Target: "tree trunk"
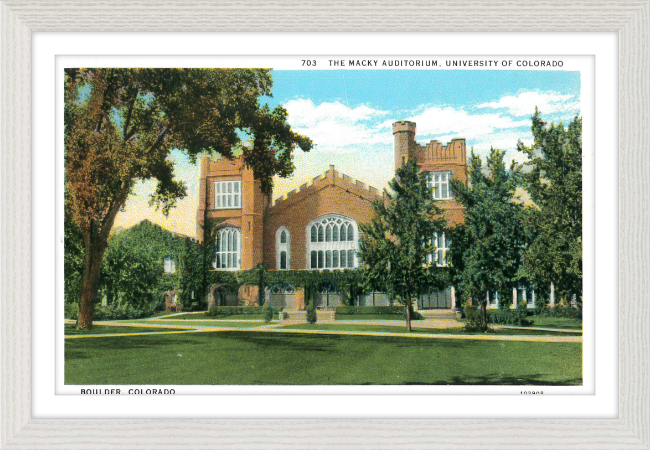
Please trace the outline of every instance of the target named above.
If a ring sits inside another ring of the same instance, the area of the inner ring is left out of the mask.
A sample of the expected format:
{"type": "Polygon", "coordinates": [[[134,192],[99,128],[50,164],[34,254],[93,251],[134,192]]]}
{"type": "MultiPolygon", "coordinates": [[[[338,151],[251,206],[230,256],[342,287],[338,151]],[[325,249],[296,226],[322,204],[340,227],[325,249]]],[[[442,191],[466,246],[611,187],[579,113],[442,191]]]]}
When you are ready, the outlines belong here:
{"type": "Polygon", "coordinates": [[[487,330],[487,302],[488,301],[485,300],[481,301],[481,326],[483,330],[487,330]]]}
{"type": "Polygon", "coordinates": [[[407,331],[410,332],[412,331],[411,324],[411,303],[410,298],[408,302],[407,301],[406,312],[406,321],[407,331]]]}
{"type": "Polygon", "coordinates": [[[92,325],[95,299],[97,292],[103,255],[105,247],[102,243],[91,242],[90,236],[87,236],[82,280],[82,287],[77,326],[80,329],[90,329],[92,325]]]}

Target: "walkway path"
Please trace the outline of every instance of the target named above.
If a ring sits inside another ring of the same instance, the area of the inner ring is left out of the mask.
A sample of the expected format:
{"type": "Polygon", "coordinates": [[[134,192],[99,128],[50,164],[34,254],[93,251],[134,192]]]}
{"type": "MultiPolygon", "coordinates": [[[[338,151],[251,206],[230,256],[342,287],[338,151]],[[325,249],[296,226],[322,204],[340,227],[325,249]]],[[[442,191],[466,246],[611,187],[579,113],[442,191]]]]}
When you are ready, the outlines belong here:
{"type": "MultiPolygon", "coordinates": [[[[253,328],[237,328],[222,326],[192,326],[191,323],[186,325],[165,324],[160,321],[150,322],[121,322],[101,321],[94,324],[105,326],[121,326],[151,328],[157,328],[180,329],[186,332],[244,331],[307,334],[344,335],[379,336],[390,336],[410,338],[451,339],[464,339],[512,341],[561,342],[567,342],[582,343],[582,336],[544,336],[522,335],[474,335],[452,334],[406,333],[362,331],[314,330],[280,328],[286,326],[291,326],[293,323],[281,322],[273,322],[267,325],[253,328]]],[[[64,337],[68,339],[98,337],[113,337],[135,335],[148,335],[178,333],[183,331],[172,332],[164,331],[153,331],[141,333],[125,333],[70,335],[64,337]]],[[[367,325],[375,325],[390,321],[333,321],[337,324],[344,324],[352,322],[356,322],[367,325]]],[[[74,321],[66,321],[66,323],[74,323],[74,321]]]]}

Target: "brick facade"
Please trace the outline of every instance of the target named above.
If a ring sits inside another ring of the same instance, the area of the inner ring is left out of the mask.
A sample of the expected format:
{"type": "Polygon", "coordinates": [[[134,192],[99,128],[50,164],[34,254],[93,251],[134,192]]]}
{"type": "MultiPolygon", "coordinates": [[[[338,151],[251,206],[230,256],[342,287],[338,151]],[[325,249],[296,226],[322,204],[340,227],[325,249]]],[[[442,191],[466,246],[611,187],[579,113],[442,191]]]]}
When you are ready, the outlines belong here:
{"type": "MultiPolygon", "coordinates": [[[[277,270],[276,242],[279,228],[284,226],[289,234],[290,270],[304,270],[309,268],[308,241],[309,224],[315,220],[329,214],[334,214],[351,219],[358,224],[370,222],[373,217],[372,200],[386,200],[386,196],[376,189],[338,172],[333,165],[324,173],[272,203],[269,197],[262,194],[259,181],[254,180],[252,170],[245,167],[241,158],[230,160],[223,158],[215,162],[207,157],[202,160],[199,184],[199,207],[197,213],[197,237],[202,242],[204,217],[221,220],[219,227],[235,227],[241,231],[240,268],[245,271],[262,262],[271,270],[277,270]],[[241,181],[241,200],[238,208],[217,208],[215,186],[216,181],[241,181]]],[[[395,146],[395,170],[409,160],[416,160],[423,171],[449,171],[452,178],[467,182],[466,155],[465,140],[458,138],[443,146],[436,139],[424,146],[415,142],[416,126],[414,122],[400,121],[393,124],[393,131],[395,146]]],[[[441,200],[439,204],[450,225],[462,222],[462,207],[454,200],[441,200]]]]}

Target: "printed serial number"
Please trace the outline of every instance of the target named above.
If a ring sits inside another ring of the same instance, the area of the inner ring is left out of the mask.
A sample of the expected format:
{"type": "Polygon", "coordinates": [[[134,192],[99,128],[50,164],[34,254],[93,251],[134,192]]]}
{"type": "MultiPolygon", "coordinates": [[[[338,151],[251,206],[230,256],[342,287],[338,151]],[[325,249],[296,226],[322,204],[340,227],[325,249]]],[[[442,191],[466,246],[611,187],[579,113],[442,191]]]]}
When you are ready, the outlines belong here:
{"type": "Polygon", "coordinates": [[[520,394],[523,395],[542,395],[543,393],[543,391],[520,391],[520,394]]]}
{"type": "Polygon", "coordinates": [[[316,60],[301,60],[302,62],[302,66],[316,66],[316,60]]]}

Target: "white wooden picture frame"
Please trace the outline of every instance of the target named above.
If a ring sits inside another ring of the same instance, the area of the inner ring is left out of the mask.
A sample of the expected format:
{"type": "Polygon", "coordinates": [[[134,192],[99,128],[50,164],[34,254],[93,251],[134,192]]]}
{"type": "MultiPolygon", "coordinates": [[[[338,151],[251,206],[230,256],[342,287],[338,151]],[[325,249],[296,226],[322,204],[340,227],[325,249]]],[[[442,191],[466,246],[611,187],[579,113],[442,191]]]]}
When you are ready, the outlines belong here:
{"type": "Polygon", "coordinates": [[[415,449],[422,448],[523,448],[650,449],[650,307],[648,303],[650,259],[650,1],[529,1],[493,2],[489,0],[428,2],[420,0],[406,4],[381,0],[369,2],[291,1],[260,2],[156,1],[0,0],[0,90],[1,240],[0,271],[2,292],[1,343],[1,449],[229,448],[312,449],[323,448],[415,449]],[[617,419],[565,419],[471,420],[471,427],[467,420],[275,419],[157,419],[121,420],[32,419],[31,322],[31,241],[31,131],[31,33],[38,31],[428,31],[435,22],[436,31],[617,31],[619,36],[619,307],[619,413],[617,419]],[[147,22],[138,19],[145,10],[147,22]]]}

